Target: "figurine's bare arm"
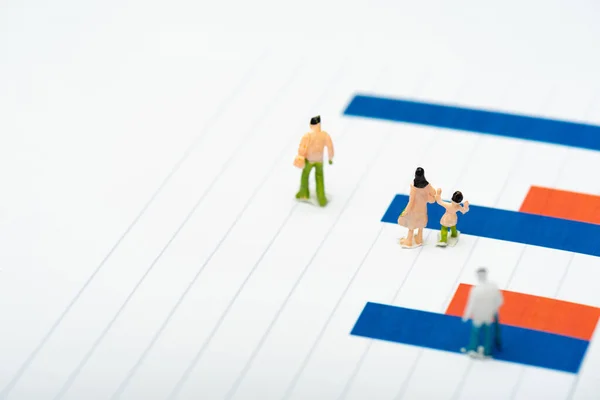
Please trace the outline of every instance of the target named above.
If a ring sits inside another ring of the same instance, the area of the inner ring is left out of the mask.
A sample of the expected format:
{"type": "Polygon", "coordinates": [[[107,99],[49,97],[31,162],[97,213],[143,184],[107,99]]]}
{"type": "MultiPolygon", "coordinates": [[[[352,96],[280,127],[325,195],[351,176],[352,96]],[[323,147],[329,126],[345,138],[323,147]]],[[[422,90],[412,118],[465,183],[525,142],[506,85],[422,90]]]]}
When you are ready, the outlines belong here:
{"type": "Polygon", "coordinates": [[[298,150],[298,156],[306,158],[308,150],[309,142],[309,136],[310,135],[306,134],[302,137],[298,150]]]}
{"type": "Polygon", "coordinates": [[[450,203],[446,202],[444,202],[441,198],[441,192],[442,192],[441,188],[438,188],[435,194],[435,200],[437,203],[438,204],[446,209],[450,206],[450,203]]]}
{"type": "Polygon", "coordinates": [[[465,201],[463,206],[460,206],[459,211],[463,214],[467,213],[469,210],[469,202],[467,201],[465,201]]]}
{"type": "Polygon", "coordinates": [[[328,157],[330,162],[333,161],[334,155],[334,148],[332,140],[330,136],[327,132],[325,132],[326,138],[325,146],[327,147],[328,153],[328,157]]]}
{"type": "Polygon", "coordinates": [[[452,204],[444,201],[439,198],[436,198],[436,200],[437,204],[438,204],[446,209],[452,204]]]}

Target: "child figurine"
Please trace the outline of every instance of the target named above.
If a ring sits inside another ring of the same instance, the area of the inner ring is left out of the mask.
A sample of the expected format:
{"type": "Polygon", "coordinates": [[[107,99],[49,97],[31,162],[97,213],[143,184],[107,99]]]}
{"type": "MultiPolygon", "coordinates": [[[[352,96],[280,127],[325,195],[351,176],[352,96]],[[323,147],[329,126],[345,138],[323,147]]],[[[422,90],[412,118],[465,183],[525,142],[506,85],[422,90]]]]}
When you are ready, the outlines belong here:
{"type": "Polygon", "coordinates": [[[403,248],[413,248],[421,246],[423,242],[423,230],[426,226],[428,221],[427,208],[427,203],[434,203],[436,191],[428,182],[425,177],[423,168],[418,167],[415,172],[415,177],[410,188],[409,202],[404,210],[398,218],[398,224],[404,227],[408,228],[408,234],[406,238],[401,238],[400,243],[403,248]],[[418,228],[418,232],[413,242],[414,230],[418,228]]]}
{"type": "Polygon", "coordinates": [[[309,189],[309,178],[312,168],[315,167],[316,189],[318,202],[321,207],[324,207],[328,201],[325,194],[323,170],[323,164],[324,148],[327,147],[328,152],[329,164],[333,164],[334,150],[331,138],[327,132],[321,130],[321,119],[319,115],[310,119],[310,124],[311,132],[306,133],[302,138],[299,147],[298,154],[294,161],[294,166],[303,169],[301,177],[301,182],[300,189],[295,197],[300,200],[309,200],[310,196],[309,189]]]}
{"type": "Polygon", "coordinates": [[[457,217],[457,212],[459,211],[464,214],[469,211],[469,203],[467,200],[462,207],[461,203],[464,197],[460,191],[455,192],[452,197],[452,202],[445,202],[441,200],[441,189],[437,189],[435,199],[437,203],[447,210],[440,220],[441,230],[437,246],[444,247],[448,246],[448,229],[450,229],[452,238],[457,239],[453,243],[455,244],[460,233],[456,228],[458,218],[457,217]]]}
{"type": "Polygon", "coordinates": [[[467,348],[462,348],[461,351],[475,357],[486,358],[492,356],[492,343],[500,350],[499,323],[498,317],[499,309],[503,303],[503,298],[502,293],[495,284],[488,281],[487,276],[487,270],[484,268],[480,268],[476,271],[478,279],[478,283],[471,288],[464,315],[462,321],[467,322],[470,318],[472,321],[472,328],[470,342],[467,348]],[[482,330],[485,339],[482,346],[480,343],[480,337],[482,330]]]}

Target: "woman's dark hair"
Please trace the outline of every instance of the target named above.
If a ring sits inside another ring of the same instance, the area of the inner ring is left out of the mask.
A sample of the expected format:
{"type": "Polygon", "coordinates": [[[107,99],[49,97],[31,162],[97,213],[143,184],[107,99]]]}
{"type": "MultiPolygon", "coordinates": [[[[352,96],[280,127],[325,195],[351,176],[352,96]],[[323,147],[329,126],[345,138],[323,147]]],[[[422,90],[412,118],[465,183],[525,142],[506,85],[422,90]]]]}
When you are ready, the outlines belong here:
{"type": "Polygon", "coordinates": [[[429,184],[424,175],[424,169],[420,167],[418,167],[415,172],[415,177],[413,183],[414,187],[419,188],[423,188],[427,186],[429,184]]]}
{"type": "Polygon", "coordinates": [[[452,197],[452,201],[456,203],[461,203],[463,200],[463,194],[459,191],[455,191],[452,197]]]}

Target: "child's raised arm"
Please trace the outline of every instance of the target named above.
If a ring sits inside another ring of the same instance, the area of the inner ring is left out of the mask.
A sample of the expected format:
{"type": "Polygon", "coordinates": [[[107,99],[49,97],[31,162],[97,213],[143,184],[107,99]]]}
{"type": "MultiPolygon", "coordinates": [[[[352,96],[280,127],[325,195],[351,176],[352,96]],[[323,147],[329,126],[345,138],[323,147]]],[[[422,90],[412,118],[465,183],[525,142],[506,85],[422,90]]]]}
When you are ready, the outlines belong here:
{"type": "Polygon", "coordinates": [[[445,202],[442,200],[441,199],[441,192],[442,192],[441,188],[438,188],[436,192],[435,201],[441,206],[447,209],[450,204],[450,203],[445,202]]]}
{"type": "Polygon", "coordinates": [[[464,205],[460,206],[459,211],[463,214],[467,213],[469,210],[469,202],[465,200],[464,205]]]}

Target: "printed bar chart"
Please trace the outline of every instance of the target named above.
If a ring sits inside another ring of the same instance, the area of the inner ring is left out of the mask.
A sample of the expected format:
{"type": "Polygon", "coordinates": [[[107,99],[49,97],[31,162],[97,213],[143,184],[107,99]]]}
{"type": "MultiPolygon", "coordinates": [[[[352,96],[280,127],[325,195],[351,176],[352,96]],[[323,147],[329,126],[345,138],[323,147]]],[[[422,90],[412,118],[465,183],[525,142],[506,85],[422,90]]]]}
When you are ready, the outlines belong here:
{"type": "Polygon", "coordinates": [[[600,126],[543,118],[453,106],[400,99],[395,99],[364,95],[359,94],[354,97],[344,112],[345,115],[423,125],[499,136],[594,150],[600,150],[600,126]]]}
{"type": "MultiPolygon", "coordinates": [[[[575,303],[510,291],[503,291],[504,302],[499,314],[500,324],[509,325],[567,336],[589,341],[594,333],[600,313],[600,309],[595,307],[575,303]]],[[[445,314],[462,317],[467,301],[471,285],[461,283],[457,289],[453,298],[445,314]]]]}
{"type": "MultiPolygon", "coordinates": [[[[463,322],[460,317],[368,302],[365,306],[352,331],[352,335],[438,350],[457,353],[467,344],[471,325],[463,322]]],[[[494,355],[494,359],[504,361],[577,374],[588,346],[588,341],[570,337],[525,328],[503,325],[502,330],[503,350],[494,355]]]]}
{"type": "MultiPolygon", "coordinates": [[[[479,206],[470,204],[470,212],[459,217],[458,230],[465,234],[556,249],[595,256],[600,256],[600,225],[593,224],[521,212],[479,206]],[[578,232],[577,236],[572,234],[578,232]]],[[[408,196],[397,194],[394,198],[381,220],[383,222],[397,224],[397,220],[408,202],[408,196]]],[[[438,206],[428,207],[429,222],[427,227],[431,229],[440,229],[439,221],[444,213],[444,209],[438,206]]]]}
{"type": "Polygon", "coordinates": [[[542,187],[532,185],[519,211],[529,213],[576,221],[594,224],[600,224],[600,196],[542,187]]]}

